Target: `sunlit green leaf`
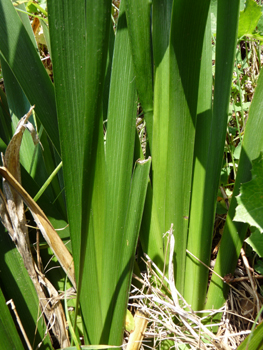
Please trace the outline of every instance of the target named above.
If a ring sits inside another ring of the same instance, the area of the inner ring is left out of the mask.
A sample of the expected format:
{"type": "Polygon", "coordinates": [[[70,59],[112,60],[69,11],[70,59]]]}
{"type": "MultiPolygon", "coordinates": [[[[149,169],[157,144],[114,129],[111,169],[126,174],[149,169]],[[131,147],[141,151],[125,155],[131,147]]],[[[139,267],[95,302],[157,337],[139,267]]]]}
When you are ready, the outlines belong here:
{"type": "Polygon", "coordinates": [[[238,38],[240,38],[245,35],[247,36],[253,34],[253,30],[254,31],[261,16],[261,6],[257,4],[257,2],[253,0],[246,0],[246,8],[242,11],[240,13],[239,25],[238,30],[238,38]]]}
{"type": "Polygon", "coordinates": [[[251,181],[242,184],[240,190],[240,195],[236,197],[238,205],[236,209],[236,213],[233,221],[239,221],[244,222],[259,229],[262,234],[263,230],[263,153],[261,152],[259,156],[256,160],[252,161],[252,177],[251,181]]]}

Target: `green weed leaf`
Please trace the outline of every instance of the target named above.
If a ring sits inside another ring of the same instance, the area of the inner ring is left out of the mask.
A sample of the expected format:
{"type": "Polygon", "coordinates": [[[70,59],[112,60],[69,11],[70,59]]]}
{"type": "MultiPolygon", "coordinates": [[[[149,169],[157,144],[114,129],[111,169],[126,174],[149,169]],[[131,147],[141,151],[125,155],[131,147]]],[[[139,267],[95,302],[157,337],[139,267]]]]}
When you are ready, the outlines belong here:
{"type": "Polygon", "coordinates": [[[135,327],[134,317],[133,316],[129,310],[127,309],[125,321],[125,329],[129,332],[133,331],[135,327]]]}
{"type": "Polygon", "coordinates": [[[239,221],[248,223],[252,226],[256,226],[262,234],[263,230],[263,152],[261,152],[259,157],[252,162],[252,180],[242,185],[241,184],[240,195],[236,196],[238,205],[236,209],[236,213],[233,221],[239,221]]]}
{"type": "Polygon", "coordinates": [[[263,257],[263,236],[259,231],[258,229],[255,229],[252,233],[250,237],[246,239],[246,241],[252,248],[260,257],[263,257]]]}
{"type": "Polygon", "coordinates": [[[242,11],[240,13],[239,23],[238,34],[238,38],[240,38],[245,35],[246,36],[252,36],[253,31],[254,31],[261,16],[261,7],[253,0],[247,0],[246,3],[246,8],[242,11]]]}
{"type": "MultiPolygon", "coordinates": [[[[238,350],[248,350],[246,349],[254,350],[258,350],[262,349],[263,342],[262,333],[263,327],[263,323],[261,323],[254,329],[252,328],[251,334],[239,345],[238,350]]],[[[261,310],[262,312],[262,307],[261,310]]]]}

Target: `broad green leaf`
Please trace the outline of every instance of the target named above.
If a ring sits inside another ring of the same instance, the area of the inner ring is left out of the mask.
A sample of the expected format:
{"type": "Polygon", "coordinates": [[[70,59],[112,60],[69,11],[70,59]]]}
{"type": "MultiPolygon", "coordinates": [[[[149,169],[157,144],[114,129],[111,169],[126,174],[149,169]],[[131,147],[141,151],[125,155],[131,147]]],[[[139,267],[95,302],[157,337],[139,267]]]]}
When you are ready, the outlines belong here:
{"type": "Polygon", "coordinates": [[[263,33],[263,14],[261,14],[261,16],[257,25],[257,28],[260,33],[263,33]]]}
{"type": "Polygon", "coordinates": [[[8,350],[12,350],[14,349],[19,350],[23,350],[24,348],[20,339],[18,331],[15,324],[14,323],[11,315],[7,305],[1,289],[0,290],[0,340],[2,349],[8,350]]]}
{"type": "Polygon", "coordinates": [[[263,236],[258,229],[256,229],[251,233],[250,237],[249,237],[245,240],[259,256],[259,257],[263,257],[263,236]]]}
{"type": "Polygon", "coordinates": [[[15,76],[28,99],[31,105],[35,105],[35,111],[42,124],[58,152],[60,152],[60,149],[56,111],[54,88],[52,83],[40,59],[39,55],[19,17],[11,1],[0,1],[0,53],[7,63],[15,76]]]}
{"type": "Polygon", "coordinates": [[[236,209],[236,213],[233,220],[247,223],[251,226],[254,226],[259,229],[262,234],[263,230],[263,153],[261,152],[258,158],[252,161],[252,177],[251,181],[242,184],[240,190],[240,194],[236,197],[238,205],[236,209]]]}
{"type": "Polygon", "coordinates": [[[239,25],[238,30],[238,36],[239,40],[242,36],[247,36],[252,35],[254,31],[261,16],[261,6],[257,4],[257,2],[253,0],[246,0],[246,8],[242,11],[240,13],[239,25]]]}
{"type": "MultiPolygon", "coordinates": [[[[255,265],[255,271],[260,274],[263,275],[263,264],[262,260],[257,260],[256,264],[255,265]]],[[[258,253],[261,254],[261,258],[262,256],[262,247],[260,243],[261,252],[258,253]]],[[[260,234],[259,231],[258,234],[260,234]]]]}

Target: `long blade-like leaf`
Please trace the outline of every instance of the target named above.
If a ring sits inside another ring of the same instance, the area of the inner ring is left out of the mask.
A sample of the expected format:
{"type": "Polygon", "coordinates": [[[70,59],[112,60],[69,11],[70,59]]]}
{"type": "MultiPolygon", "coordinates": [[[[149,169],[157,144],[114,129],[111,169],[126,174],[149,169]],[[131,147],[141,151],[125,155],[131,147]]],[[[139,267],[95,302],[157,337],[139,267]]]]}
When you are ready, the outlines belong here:
{"type": "Polygon", "coordinates": [[[11,1],[0,1],[0,50],[1,54],[11,69],[16,78],[19,82],[31,105],[36,105],[35,110],[57,151],[60,152],[60,148],[56,115],[56,110],[54,89],[51,81],[42,63],[35,47],[32,42],[15,9],[11,1]]]}
{"type": "Polygon", "coordinates": [[[17,311],[29,340],[32,346],[37,345],[43,340],[43,345],[47,347],[47,349],[52,349],[49,336],[44,338],[46,326],[42,317],[38,321],[39,315],[39,301],[33,284],[24,265],[20,255],[4,228],[2,224],[0,226],[0,255],[1,277],[1,284],[4,289],[5,297],[13,300],[17,311]]]}
{"type": "MultiPolygon", "coordinates": [[[[257,84],[257,86],[249,112],[249,117],[246,126],[245,133],[242,145],[242,149],[238,169],[235,185],[227,218],[223,233],[219,251],[215,267],[216,272],[223,277],[229,273],[233,273],[236,266],[237,260],[247,231],[248,225],[240,222],[233,222],[233,218],[235,214],[235,209],[237,205],[236,197],[239,193],[240,185],[245,182],[249,181],[251,178],[251,173],[252,161],[258,157],[263,148],[263,117],[262,113],[263,103],[263,73],[261,72],[257,84]]],[[[214,274],[208,291],[206,308],[220,308],[224,302],[228,291],[228,286],[214,274]]]]}
{"type": "Polygon", "coordinates": [[[234,61],[236,46],[238,21],[239,15],[239,0],[235,0],[230,2],[218,2],[217,23],[216,58],[215,89],[214,95],[213,114],[211,128],[211,134],[206,173],[206,191],[203,203],[206,213],[202,226],[202,235],[204,236],[203,249],[206,250],[206,257],[210,253],[211,239],[213,228],[215,215],[216,199],[219,183],[225,143],[229,103],[229,99],[234,61]]]}
{"type": "Polygon", "coordinates": [[[3,349],[10,350],[14,349],[23,350],[24,348],[21,341],[17,330],[12,319],[12,317],[5,302],[5,298],[4,297],[1,288],[0,290],[0,338],[1,346],[3,349]]]}
{"type": "MultiPolygon", "coordinates": [[[[212,236],[204,237],[202,226],[207,214],[206,209],[202,204],[206,195],[206,166],[209,147],[212,112],[212,70],[211,24],[210,15],[209,13],[206,29],[204,44],[202,54],[199,89],[196,131],[194,160],[193,179],[191,195],[191,202],[190,221],[187,248],[190,251],[203,262],[209,265],[212,236]],[[204,242],[206,242],[205,246],[204,250],[204,242]]],[[[194,310],[203,308],[207,287],[208,269],[188,255],[186,262],[185,289],[184,297],[194,310]]]]}
{"type": "Polygon", "coordinates": [[[147,0],[125,0],[126,15],[132,54],[135,74],[136,78],[136,84],[139,97],[143,110],[146,123],[147,133],[151,149],[152,144],[153,113],[153,80],[152,76],[153,72],[151,38],[151,3],[147,0]]]}
{"type": "MultiPolygon", "coordinates": [[[[154,89],[154,110],[153,133],[152,158],[153,190],[153,200],[157,209],[158,216],[160,223],[161,234],[165,232],[165,202],[167,167],[168,138],[167,137],[169,125],[169,46],[170,30],[172,6],[172,1],[165,1],[153,0],[153,53],[155,70],[154,89]]],[[[151,257],[155,256],[148,252],[151,257]]]]}
{"type": "Polygon", "coordinates": [[[172,16],[170,38],[170,48],[169,55],[170,59],[169,106],[168,150],[167,155],[167,176],[165,210],[165,231],[169,229],[172,223],[174,224],[175,244],[175,277],[177,289],[182,293],[184,288],[186,249],[188,226],[189,220],[190,198],[194,150],[195,130],[197,110],[198,91],[200,70],[200,60],[202,49],[205,29],[210,1],[208,0],[198,3],[194,1],[188,2],[181,0],[173,2],[172,16]]]}
{"type": "MultiPolygon", "coordinates": [[[[101,308],[99,287],[100,283],[100,264],[97,260],[97,249],[99,250],[102,243],[101,236],[102,232],[97,232],[98,227],[104,226],[103,221],[98,226],[99,202],[104,200],[103,189],[105,185],[104,174],[95,177],[99,168],[103,169],[104,154],[103,149],[102,99],[108,47],[110,20],[111,0],[91,1],[52,1],[48,1],[51,45],[60,135],[68,215],[76,276],[84,323],[84,332],[88,342],[99,343],[102,328],[100,306],[101,308]],[[91,213],[91,205],[95,206],[91,213]],[[93,308],[97,308],[97,316],[93,308]],[[84,273],[86,278],[82,278],[84,273]]],[[[104,216],[104,210],[102,205],[100,215],[104,216]]]]}
{"type": "Polygon", "coordinates": [[[151,159],[149,158],[146,160],[137,160],[133,174],[127,211],[124,229],[124,234],[120,237],[122,250],[120,254],[121,256],[119,267],[117,275],[117,284],[114,295],[117,299],[114,309],[111,326],[109,341],[110,344],[121,344],[122,340],[122,331],[124,324],[132,275],[135,254],[144,205],[147,187],[149,172],[151,164],[151,159]],[[120,332],[116,332],[117,328],[120,332]]]}
{"type": "Polygon", "coordinates": [[[103,289],[108,291],[102,298],[104,318],[106,323],[102,336],[101,342],[104,343],[110,341],[111,345],[115,344],[120,345],[121,339],[123,314],[119,314],[119,320],[118,327],[115,335],[110,335],[110,325],[116,303],[121,296],[115,286],[121,286],[125,274],[129,274],[126,268],[123,275],[119,281],[121,272],[123,272],[123,266],[121,265],[124,248],[125,224],[129,202],[130,185],[133,167],[133,159],[135,136],[136,100],[135,76],[133,66],[130,48],[124,4],[122,3],[119,16],[113,59],[108,113],[106,149],[106,168],[107,178],[106,209],[104,242],[103,271],[103,289]]]}

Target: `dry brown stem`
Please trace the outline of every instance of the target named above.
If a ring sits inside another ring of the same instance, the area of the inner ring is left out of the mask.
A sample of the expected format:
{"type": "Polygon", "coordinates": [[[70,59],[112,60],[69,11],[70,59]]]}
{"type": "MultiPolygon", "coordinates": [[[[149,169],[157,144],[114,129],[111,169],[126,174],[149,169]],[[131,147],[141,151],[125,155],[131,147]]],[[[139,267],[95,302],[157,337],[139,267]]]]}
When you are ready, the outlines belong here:
{"type": "Polygon", "coordinates": [[[57,291],[41,271],[39,271],[32,255],[26,222],[24,207],[24,201],[29,208],[34,218],[44,237],[56,255],[71,279],[75,288],[74,272],[72,262],[72,258],[65,246],[42,211],[24,189],[21,185],[21,179],[19,157],[19,152],[24,130],[27,128],[33,133],[33,141],[36,142],[38,136],[32,131],[32,126],[28,121],[29,117],[32,112],[33,107],[31,107],[28,113],[20,120],[15,133],[7,148],[4,156],[2,156],[3,167],[0,167],[0,173],[3,178],[3,193],[0,189],[0,215],[2,222],[8,231],[10,236],[17,248],[23,260],[24,265],[33,283],[37,293],[43,316],[53,344],[62,348],[70,346],[68,334],[66,327],[66,322],[63,308],[59,299],[57,291]]]}

